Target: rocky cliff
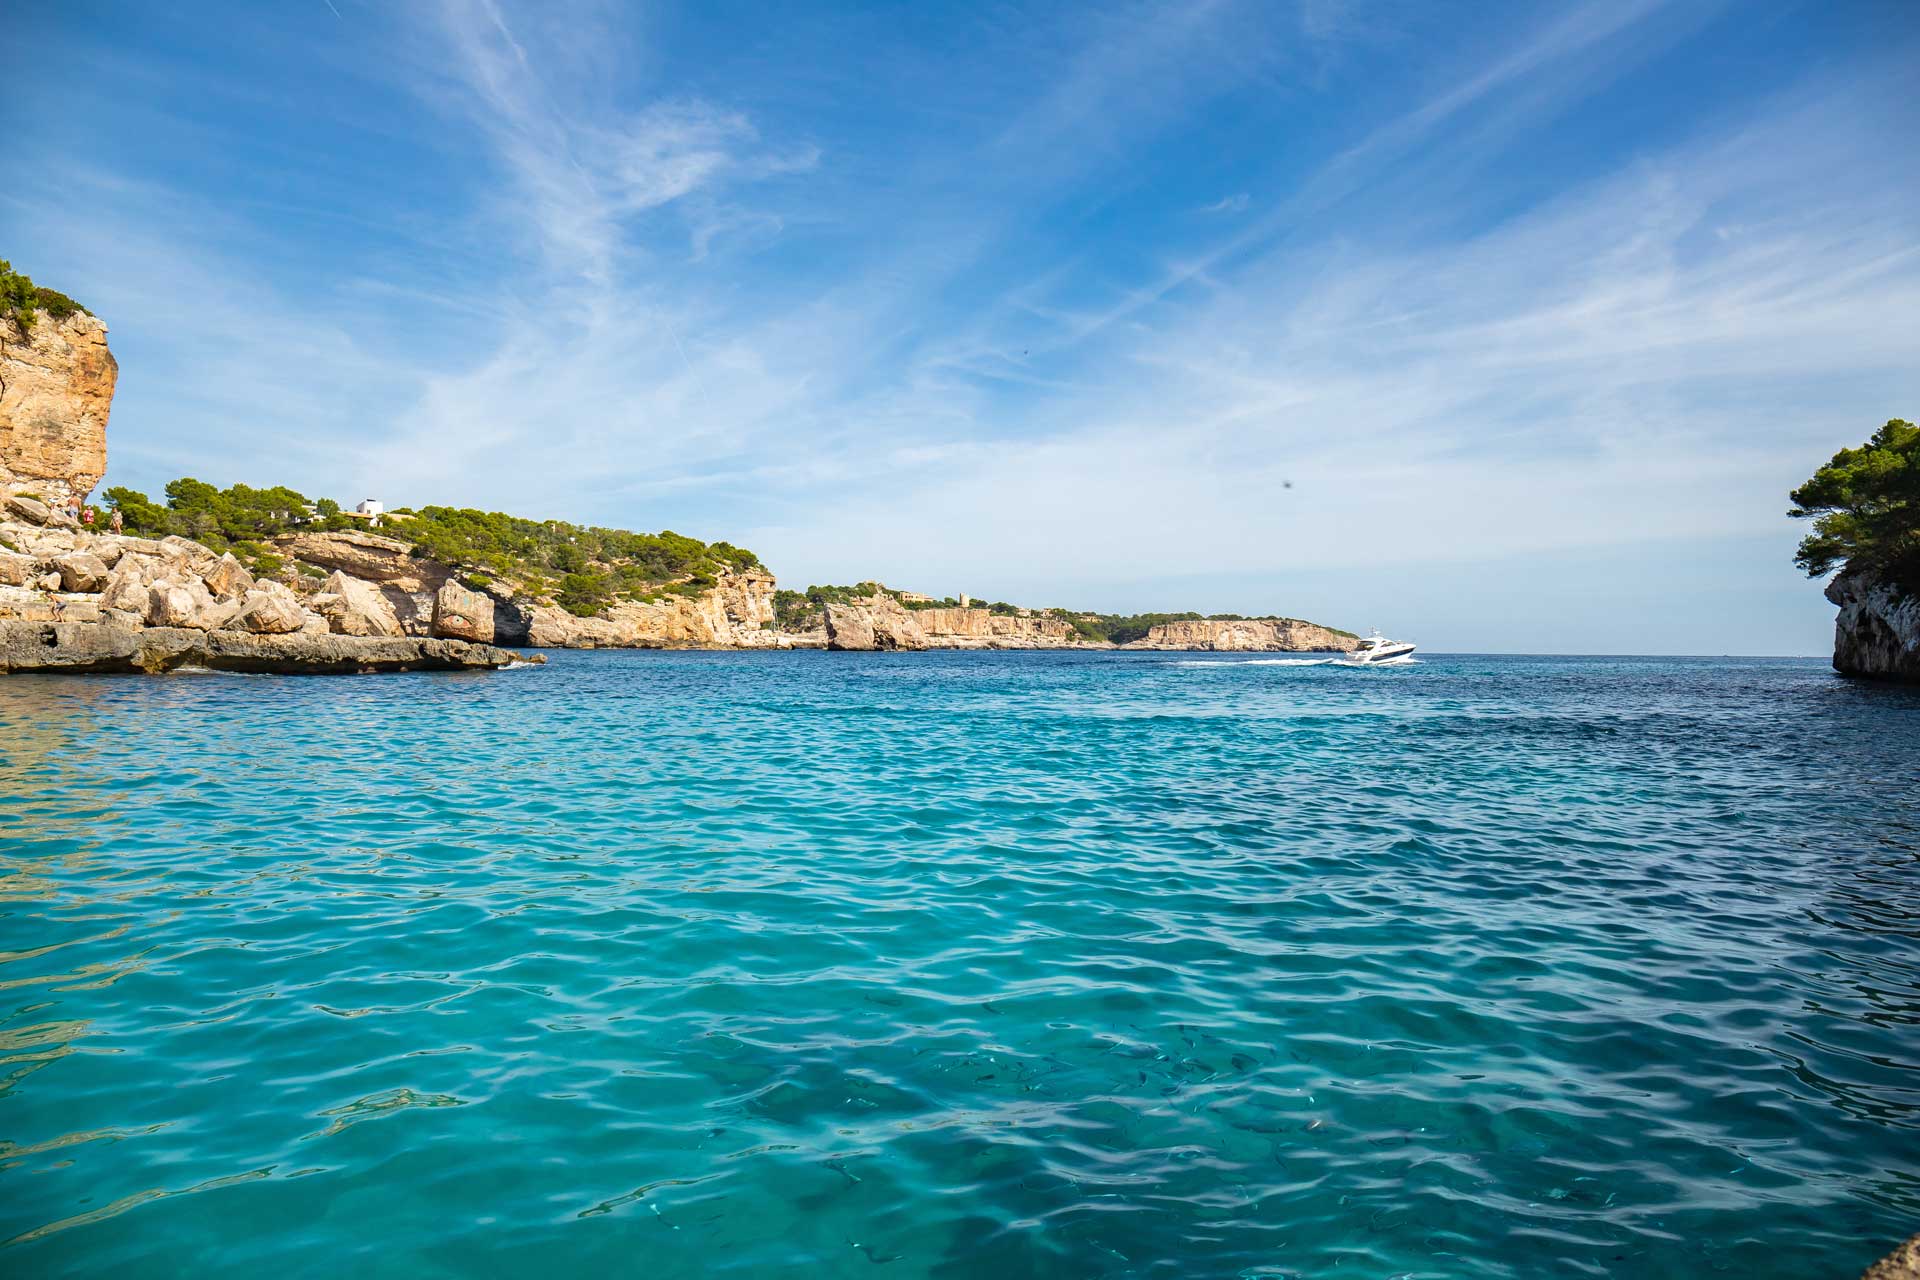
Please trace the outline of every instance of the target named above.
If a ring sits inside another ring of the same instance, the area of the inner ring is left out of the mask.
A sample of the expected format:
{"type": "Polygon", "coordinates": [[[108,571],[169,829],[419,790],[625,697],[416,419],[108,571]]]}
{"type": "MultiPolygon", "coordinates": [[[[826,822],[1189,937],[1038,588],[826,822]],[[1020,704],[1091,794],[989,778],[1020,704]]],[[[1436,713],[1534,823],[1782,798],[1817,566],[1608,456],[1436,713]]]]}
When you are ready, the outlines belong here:
{"type": "Polygon", "coordinates": [[[1141,649],[1244,651],[1349,651],[1355,642],[1354,636],[1295,619],[1269,618],[1265,619],[1176,621],[1151,627],[1146,637],[1123,647],[1141,649]]]}
{"type": "Polygon", "coordinates": [[[1049,616],[1027,617],[991,614],[987,609],[938,607],[914,611],[933,646],[961,648],[1050,648],[1085,644],[1065,620],[1049,616]]]}
{"type": "Polygon", "coordinates": [[[13,492],[31,493],[59,509],[72,497],[84,498],[97,484],[106,470],[106,428],[117,377],[117,362],[107,346],[105,325],[94,316],[77,312],[60,320],[42,312],[28,337],[11,320],[0,320],[0,497],[13,492]]]}
{"type": "Polygon", "coordinates": [[[1840,609],[1836,620],[1833,666],[1840,674],[1920,683],[1920,596],[1906,593],[1870,574],[1845,570],[1828,585],[1825,595],[1840,609]]]}
{"type": "Polygon", "coordinates": [[[147,539],[88,530],[37,499],[17,493],[0,498],[0,670],[161,671],[185,665],[248,671],[335,672],[499,667],[517,657],[504,649],[457,639],[408,636],[377,586],[338,572],[298,590],[286,581],[257,578],[235,558],[184,538],[147,539]]]}
{"type": "Polygon", "coordinates": [[[1086,645],[1065,621],[1050,616],[1023,617],[991,614],[987,609],[943,607],[909,610],[890,594],[882,593],[824,607],[826,648],[837,650],[921,650],[931,648],[993,649],[998,648],[1056,648],[1086,645]]]}
{"type": "Polygon", "coordinates": [[[464,580],[458,568],[414,554],[409,545],[396,539],[354,531],[296,533],[275,539],[276,551],[298,563],[370,583],[392,612],[400,634],[464,639],[490,643],[570,648],[659,648],[692,647],[755,648],[804,647],[820,642],[774,632],[773,577],[760,568],[722,573],[714,586],[694,595],[666,592],[652,602],[616,601],[596,617],[581,617],[528,596],[517,582],[464,580]]]}

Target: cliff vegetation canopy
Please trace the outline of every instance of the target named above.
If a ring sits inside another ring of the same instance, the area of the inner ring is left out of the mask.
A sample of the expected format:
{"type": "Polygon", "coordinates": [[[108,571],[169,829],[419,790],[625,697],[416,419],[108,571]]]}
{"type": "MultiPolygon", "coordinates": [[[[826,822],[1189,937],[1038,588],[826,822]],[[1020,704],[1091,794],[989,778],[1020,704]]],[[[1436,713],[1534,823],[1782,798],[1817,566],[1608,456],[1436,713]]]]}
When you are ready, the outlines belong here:
{"type": "Polygon", "coordinates": [[[1791,493],[1790,517],[1813,520],[1813,531],[1800,543],[1795,562],[1811,576],[1819,577],[1837,568],[1874,574],[1908,593],[1920,593],[1920,428],[1905,420],[1888,420],[1863,446],[1841,450],[1808,481],[1791,493]]]}
{"type": "Polygon", "coordinates": [[[0,322],[11,321],[24,336],[29,336],[41,311],[58,321],[87,309],[64,294],[35,284],[30,277],[15,271],[8,260],[0,259],[0,322]]]}
{"type": "MultiPolygon", "coordinates": [[[[754,553],[724,542],[708,543],[669,531],[653,534],[520,518],[502,513],[438,506],[392,512],[383,518],[378,533],[409,545],[415,554],[460,567],[476,580],[511,579],[535,597],[550,598],[577,615],[590,617],[618,599],[648,599],[664,594],[697,594],[714,584],[719,573],[758,566],[754,553]]],[[[105,501],[121,512],[127,532],[151,538],[177,534],[235,554],[267,573],[277,572],[282,562],[264,543],[278,534],[365,528],[365,522],[347,514],[331,499],[312,500],[288,487],[256,488],[239,483],[223,490],[189,477],[167,484],[164,505],[129,487],[108,488],[105,501]]]]}

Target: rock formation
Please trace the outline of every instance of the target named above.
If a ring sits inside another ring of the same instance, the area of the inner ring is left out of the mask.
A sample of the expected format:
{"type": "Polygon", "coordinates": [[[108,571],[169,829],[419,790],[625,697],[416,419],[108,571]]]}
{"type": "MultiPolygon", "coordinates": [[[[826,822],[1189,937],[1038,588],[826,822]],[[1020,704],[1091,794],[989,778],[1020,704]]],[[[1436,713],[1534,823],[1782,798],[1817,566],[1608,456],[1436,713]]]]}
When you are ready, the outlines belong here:
{"type": "Polygon", "coordinates": [[[79,312],[60,320],[42,312],[27,336],[10,320],[0,320],[0,492],[30,493],[58,510],[72,498],[84,498],[98,483],[106,470],[106,427],[117,376],[117,363],[106,343],[106,326],[94,316],[79,312]]]}
{"type": "Polygon", "coordinates": [[[881,593],[844,603],[831,603],[825,606],[826,648],[833,650],[869,651],[874,650],[925,650],[928,646],[927,635],[914,615],[889,594],[881,593]]]}
{"type": "Polygon", "coordinates": [[[936,607],[912,611],[932,646],[946,648],[1029,648],[1084,647],[1088,645],[1067,622],[1057,617],[996,615],[984,608],[936,607]]]}
{"type": "Polygon", "coordinates": [[[37,670],[158,672],[185,666],[251,671],[318,672],[485,668],[506,665],[517,656],[493,645],[405,635],[379,587],[337,572],[305,602],[286,582],[256,578],[238,560],[181,537],[154,540],[90,531],[42,504],[6,503],[0,527],[0,673],[37,670]]]}
{"type": "Polygon", "coordinates": [[[1835,630],[1834,669],[1844,675],[1914,682],[1920,682],[1920,596],[1906,593],[1873,575],[1852,570],[1841,572],[1826,588],[1825,596],[1839,608],[1835,630]]]}
{"type": "Polygon", "coordinates": [[[1915,1235],[1905,1241],[1864,1273],[1861,1280],[1920,1280],[1920,1235],[1915,1235]]]}
{"type": "Polygon", "coordinates": [[[1123,647],[1141,649],[1229,651],[1344,651],[1352,649],[1354,636],[1295,619],[1268,618],[1241,620],[1197,620],[1172,622],[1153,626],[1146,637],[1123,647]]]}
{"type": "Polygon", "coordinates": [[[156,674],[186,666],[229,671],[300,674],[342,674],[390,671],[492,669],[510,664],[519,655],[497,648],[451,640],[369,639],[330,635],[253,634],[229,630],[140,627],[121,622],[40,622],[0,621],[0,675],[16,672],[123,673],[156,674]]]}

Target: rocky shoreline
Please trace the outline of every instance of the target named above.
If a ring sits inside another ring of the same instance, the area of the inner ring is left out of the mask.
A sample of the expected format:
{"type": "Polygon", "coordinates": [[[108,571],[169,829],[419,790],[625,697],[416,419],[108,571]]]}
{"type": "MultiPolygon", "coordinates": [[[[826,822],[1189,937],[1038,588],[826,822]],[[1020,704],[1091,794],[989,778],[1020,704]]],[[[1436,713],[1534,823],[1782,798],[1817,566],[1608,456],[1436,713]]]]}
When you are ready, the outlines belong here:
{"type": "Polygon", "coordinates": [[[1840,608],[1835,623],[1834,669],[1844,675],[1861,678],[1920,683],[1920,596],[1911,595],[1872,575],[1852,570],[1840,573],[1826,588],[1827,599],[1840,608]]]}

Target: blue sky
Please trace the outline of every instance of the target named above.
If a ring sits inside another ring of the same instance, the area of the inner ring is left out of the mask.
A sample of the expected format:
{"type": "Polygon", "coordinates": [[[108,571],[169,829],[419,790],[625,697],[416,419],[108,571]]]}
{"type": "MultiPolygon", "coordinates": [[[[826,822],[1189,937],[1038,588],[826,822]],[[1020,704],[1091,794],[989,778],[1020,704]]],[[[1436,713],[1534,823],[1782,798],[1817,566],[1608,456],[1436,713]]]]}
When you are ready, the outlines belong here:
{"type": "Polygon", "coordinates": [[[1909,3],[1286,4],[652,5],[334,0],[139,5],[72,0],[8,16],[32,88],[8,94],[13,182],[0,195],[0,255],[100,313],[122,363],[108,482],[156,491],[176,475],[693,533],[753,546],[787,585],[877,577],[901,587],[1113,610],[1172,608],[1294,614],[1466,651],[1821,653],[1833,610],[1792,567],[1785,490],[1889,416],[1920,416],[1920,9],[1909,3]]]}

